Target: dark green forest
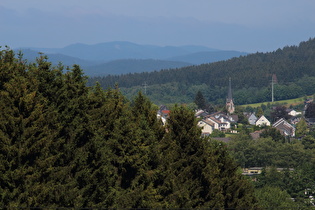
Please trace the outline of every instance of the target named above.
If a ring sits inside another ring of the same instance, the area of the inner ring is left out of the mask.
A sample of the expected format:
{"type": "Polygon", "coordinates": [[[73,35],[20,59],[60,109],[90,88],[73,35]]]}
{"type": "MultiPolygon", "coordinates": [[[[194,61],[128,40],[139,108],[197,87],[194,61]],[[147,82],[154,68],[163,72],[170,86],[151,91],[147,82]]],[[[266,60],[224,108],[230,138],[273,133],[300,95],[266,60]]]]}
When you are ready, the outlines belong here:
{"type": "Polygon", "coordinates": [[[236,104],[245,104],[271,101],[271,78],[274,73],[277,78],[277,83],[274,88],[275,94],[275,100],[281,100],[294,98],[314,94],[315,86],[315,39],[311,38],[307,41],[302,42],[297,46],[287,46],[281,49],[266,53],[256,53],[227,60],[218,62],[174,69],[169,69],[158,71],[119,75],[110,75],[103,77],[96,77],[90,78],[88,84],[93,85],[97,80],[103,88],[113,87],[117,83],[124,95],[131,99],[140,90],[144,91],[143,83],[148,84],[146,92],[148,97],[156,104],[181,103],[191,103],[194,99],[195,94],[201,90],[206,100],[214,104],[221,104],[226,98],[228,83],[228,77],[232,78],[233,95],[236,104]]]}
{"type": "Polygon", "coordinates": [[[118,87],[102,89],[99,84],[90,87],[86,85],[87,79],[78,65],[65,69],[62,65],[52,66],[42,54],[35,63],[28,63],[21,54],[15,56],[13,50],[7,49],[0,50],[0,208],[26,208],[35,207],[44,208],[70,207],[80,208],[84,207],[113,208],[223,208],[252,209],[259,205],[251,182],[243,177],[225,144],[201,137],[201,131],[196,125],[196,120],[193,112],[184,106],[174,106],[165,128],[157,118],[155,107],[149,99],[139,92],[131,101],[122,95],[118,87]]]}

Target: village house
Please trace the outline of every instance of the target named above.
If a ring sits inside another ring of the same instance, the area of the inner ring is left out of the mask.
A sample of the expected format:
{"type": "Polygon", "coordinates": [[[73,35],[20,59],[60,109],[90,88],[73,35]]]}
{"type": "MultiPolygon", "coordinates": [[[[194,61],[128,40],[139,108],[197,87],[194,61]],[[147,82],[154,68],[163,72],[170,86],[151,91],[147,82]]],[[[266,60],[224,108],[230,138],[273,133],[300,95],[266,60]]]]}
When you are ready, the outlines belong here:
{"type": "Polygon", "coordinates": [[[255,125],[260,127],[265,126],[270,126],[271,124],[269,120],[263,115],[255,122],[255,125]]]}
{"type": "Polygon", "coordinates": [[[233,120],[233,118],[229,118],[229,116],[228,116],[222,112],[217,112],[210,115],[206,116],[206,118],[214,123],[215,123],[215,128],[221,131],[225,131],[231,128],[231,120],[233,120]]]}
{"type": "Polygon", "coordinates": [[[214,123],[215,130],[216,129],[217,129],[221,131],[225,131],[229,129],[230,129],[230,124],[229,120],[226,120],[228,119],[222,117],[220,118],[216,118],[212,116],[211,116],[206,119],[214,123]]]}
{"type": "MultiPolygon", "coordinates": [[[[218,130],[225,132],[231,129],[231,124],[233,123],[237,123],[238,117],[237,115],[226,115],[225,113],[221,112],[216,112],[209,115],[202,117],[204,118],[199,117],[200,121],[199,119],[198,125],[199,127],[203,127],[202,133],[207,134],[207,133],[211,134],[215,129],[218,130]]],[[[196,115],[197,119],[201,112],[196,112],[195,117],[196,115]]]]}
{"type": "Polygon", "coordinates": [[[157,117],[159,120],[160,118],[163,124],[164,125],[165,125],[168,117],[169,117],[170,111],[171,110],[168,110],[166,106],[162,105],[161,104],[160,108],[157,113],[157,117]]]}
{"type": "MultiPolygon", "coordinates": [[[[262,167],[252,167],[248,168],[243,168],[243,173],[241,174],[249,176],[260,174],[262,173],[263,169],[268,170],[272,169],[270,168],[272,167],[266,167],[268,168],[262,167]]],[[[294,171],[294,168],[276,168],[277,173],[278,172],[281,172],[285,170],[294,171]]]]}
{"type": "Polygon", "coordinates": [[[255,115],[255,113],[252,113],[248,118],[248,123],[251,125],[255,125],[260,127],[265,126],[270,126],[271,124],[269,120],[263,115],[259,118],[258,119],[255,115]]]}
{"type": "Polygon", "coordinates": [[[286,110],[288,114],[289,115],[293,117],[295,117],[299,115],[302,115],[302,112],[298,112],[292,109],[288,109],[286,110]]]}
{"type": "Polygon", "coordinates": [[[214,123],[208,120],[204,119],[202,120],[200,120],[197,125],[202,128],[202,134],[203,136],[207,136],[211,134],[214,130],[215,129],[214,127],[214,123]]]}
{"type": "Polygon", "coordinates": [[[255,113],[252,113],[248,118],[248,123],[251,125],[255,125],[256,122],[258,118],[255,116],[255,113]]]}
{"type": "Polygon", "coordinates": [[[285,136],[294,137],[295,135],[295,127],[294,127],[284,119],[282,118],[280,119],[271,126],[275,127],[278,131],[279,130],[281,134],[285,136]]]}
{"type": "Polygon", "coordinates": [[[197,110],[196,109],[195,116],[197,118],[201,118],[202,119],[208,115],[209,115],[209,113],[201,109],[197,110]]]}

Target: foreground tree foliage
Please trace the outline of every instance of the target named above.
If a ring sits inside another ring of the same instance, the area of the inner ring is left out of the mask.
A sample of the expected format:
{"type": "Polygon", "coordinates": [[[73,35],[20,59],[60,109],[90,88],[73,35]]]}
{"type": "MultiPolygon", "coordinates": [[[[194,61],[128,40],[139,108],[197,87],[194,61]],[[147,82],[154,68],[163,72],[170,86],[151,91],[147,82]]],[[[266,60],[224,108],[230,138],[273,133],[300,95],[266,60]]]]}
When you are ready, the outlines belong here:
{"type": "Polygon", "coordinates": [[[86,85],[86,79],[79,66],[75,65],[71,68],[65,70],[62,65],[53,68],[43,55],[33,64],[22,60],[22,56],[16,58],[11,49],[0,50],[0,207],[14,208],[29,207],[51,208],[62,207],[80,208],[85,207],[120,208],[237,208],[255,208],[257,204],[252,185],[238,172],[236,164],[229,155],[225,145],[201,137],[193,113],[183,106],[175,106],[165,128],[156,116],[156,110],[148,99],[140,93],[130,102],[125,99],[118,88],[103,91],[98,83],[89,89],[86,85]]]}
{"type": "Polygon", "coordinates": [[[295,203],[287,192],[282,190],[278,187],[268,186],[266,186],[256,191],[257,198],[259,199],[260,206],[264,209],[278,209],[276,208],[285,209],[303,209],[303,208],[295,203]]]}

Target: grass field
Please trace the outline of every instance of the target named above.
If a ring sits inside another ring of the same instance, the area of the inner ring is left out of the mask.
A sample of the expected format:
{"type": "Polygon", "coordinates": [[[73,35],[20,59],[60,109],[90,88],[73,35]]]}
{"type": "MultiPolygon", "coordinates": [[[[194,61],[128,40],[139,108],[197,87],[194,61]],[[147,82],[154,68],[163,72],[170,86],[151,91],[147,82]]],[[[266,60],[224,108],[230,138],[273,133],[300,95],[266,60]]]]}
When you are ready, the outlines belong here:
{"type": "MultiPolygon", "coordinates": [[[[290,105],[297,106],[295,105],[303,104],[305,99],[305,95],[304,97],[296,98],[295,99],[283,100],[271,102],[266,102],[251,104],[241,105],[241,107],[245,107],[249,106],[255,108],[261,106],[262,104],[267,105],[269,103],[271,105],[284,105],[289,107],[290,105]]],[[[311,96],[306,97],[309,98],[313,96],[311,96]]]]}

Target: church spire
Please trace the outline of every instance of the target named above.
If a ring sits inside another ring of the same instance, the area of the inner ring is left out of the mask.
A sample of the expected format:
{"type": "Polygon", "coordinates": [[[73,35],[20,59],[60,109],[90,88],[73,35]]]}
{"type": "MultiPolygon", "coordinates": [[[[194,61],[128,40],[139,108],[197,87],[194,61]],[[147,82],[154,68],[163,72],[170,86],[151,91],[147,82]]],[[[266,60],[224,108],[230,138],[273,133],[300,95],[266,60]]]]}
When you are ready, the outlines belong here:
{"type": "Polygon", "coordinates": [[[233,100],[232,95],[231,81],[231,77],[229,77],[229,87],[228,92],[227,101],[232,101],[233,100]]]}
{"type": "Polygon", "coordinates": [[[231,78],[229,78],[229,82],[228,95],[226,101],[226,105],[227,111],[231,114],[235,111],[234,102],[233,103],[232,93],[231,82],[231,78]]]}

